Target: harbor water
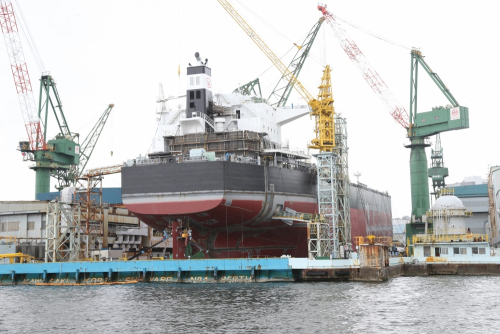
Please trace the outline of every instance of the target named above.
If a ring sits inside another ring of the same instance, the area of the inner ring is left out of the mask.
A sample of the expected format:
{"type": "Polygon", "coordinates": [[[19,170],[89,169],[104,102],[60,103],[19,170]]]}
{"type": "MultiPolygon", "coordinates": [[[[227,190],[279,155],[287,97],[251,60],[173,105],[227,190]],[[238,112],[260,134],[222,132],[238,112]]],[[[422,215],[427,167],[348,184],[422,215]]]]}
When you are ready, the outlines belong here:
{"type": "Polygon", "coordinates": [[[51,287],[23,286],[0,286],[0,332],[17,333],[98,333],[314,333],[475,333],[500,327],[500,277],[433,276],[429,277],[399,277],[383,283],[294,283],[232,284],[158,284],[154,283],[102,286],[60,286],[51,287]]]}

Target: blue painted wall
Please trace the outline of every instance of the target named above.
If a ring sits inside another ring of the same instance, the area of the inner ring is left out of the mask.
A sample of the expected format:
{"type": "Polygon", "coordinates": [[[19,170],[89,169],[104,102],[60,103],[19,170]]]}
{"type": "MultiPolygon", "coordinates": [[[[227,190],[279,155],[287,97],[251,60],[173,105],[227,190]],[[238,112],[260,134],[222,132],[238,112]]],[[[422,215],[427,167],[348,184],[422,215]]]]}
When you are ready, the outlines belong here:
{"type": "MultiPolygon", "coordinates": [[[[105,202],[111,204],[122,204],[121,189],[121,187],[116,187],[112,188],[103,188],[103,202],[105,202]]],[[[39,200],[52,200],[56,199],[56,197],[60,198],[60,192],[52,192],[48,193],[38,194],[36,199],[39,200]]]]}
{"type": "Polygon", "coordinates": [[[488,197],[488,185],[486,184],[482,184],[478,185],[458,186],[453,187],[455,196],[460,197],[458,198],[471,197],[488,197]]]}

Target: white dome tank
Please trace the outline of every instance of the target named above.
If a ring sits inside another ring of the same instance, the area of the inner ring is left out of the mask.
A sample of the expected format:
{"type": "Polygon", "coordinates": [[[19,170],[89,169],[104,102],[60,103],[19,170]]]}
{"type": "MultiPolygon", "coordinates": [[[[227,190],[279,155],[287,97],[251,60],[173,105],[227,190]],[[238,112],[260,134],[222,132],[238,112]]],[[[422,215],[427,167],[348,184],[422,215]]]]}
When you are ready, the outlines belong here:
{"type": "Polygon", "coordinates": [[[433,219],[433,234],[461,234],[466,233],[466,225],[464,216],[466,208],[458,197],[451,195],[445,195],[447,196],[442,196],[437,199],[431,210],[433,219]]]}

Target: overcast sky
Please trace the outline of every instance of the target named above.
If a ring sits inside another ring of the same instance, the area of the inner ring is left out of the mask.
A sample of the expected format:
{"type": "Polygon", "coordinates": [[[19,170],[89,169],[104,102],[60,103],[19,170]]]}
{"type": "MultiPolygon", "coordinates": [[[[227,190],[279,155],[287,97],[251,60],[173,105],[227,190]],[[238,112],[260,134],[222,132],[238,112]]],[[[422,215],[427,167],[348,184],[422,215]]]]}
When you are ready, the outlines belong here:
{"type": "MultiPolygon", "coordinates": [[[[212,69],[214,93],[226,93],[260,75],[263,94],[267,97],[280,77],[270,62],[215,0],[167,1],[76,1],[18,0],[47,70],[56,79],[65,114],[71,131],[80,133],[83,140],[109,103],[114,103],[115,107],[91,159],[87,167],[108,166],[147,153],[156,129],[155,115],[159,82],[163,83],[165,95],[182,95],[185,88],[185,66],[194,60],[194,53],[198,51],[212,69]],[[177,66],[181,64],[181,77],[177,77],[177,66]]],[[[499,89],[500,70],[498,64],[500,26],[497,1],[394,1],[326,1],[330,10],[348,21],[407,47],[419,47],[433,70],[438,73],[460,104],[470,108],[470,129],[441,134],[445,163],[451,173],[447,183],[458,182],[471,175],[486,177],[489,164],[499,164],[498,133],[500,118],[496,101],[499,89]]],[[[409,216],[411,209],[409,167],[409,149],[402,147],[407,142],[404,129],[392,119],[382,103],[369,87],[341,48],[328,25],[324,23],[299,79],[312,94],[316,95],[325,60],[331,67],[335,110],[348,119],[349,164],[351,179],[356,171],[362,172],[360,181],[380,191],[388,191],[392,198],[393,217],[409,216]]],[[[27,138],[4,44],[0,49],[0,149],[2,180],[0,187],[0,200],[33,200],[35,175],[16,149],[19,139],[27,138]]],[[[233,4],[266,42],[287,63],[294,54],[293,43],[300,44],[320,16],[316,1],[232,0],[233,4]]],[[[408,49],[384,42],[348,25],[342,24],[346,30],[401,103],[408,109],[409,103],[410,54],[408,49]]],[[[433,106],[449,103],[424,72],[420,70],[418,112],[430,111],[433,106]]],[[[313,135],[313,123],[307,116],[283,128],[283,140],[290,139],[291,146],[304,147],[313,135]]],[[[24,39],[24,49],[33,85],[38,92],[40,71],[24,39]]],[[[120,175],[105,178],[104,187],[120,187],[120,175]]],[[[48,122],[50,138],[57,134],[54,117],[48,122]]],[[[288,102],[302,103],[294,92],[288,102]]],[[[175,109],[177,102],[168,106],[175,109]]]]}

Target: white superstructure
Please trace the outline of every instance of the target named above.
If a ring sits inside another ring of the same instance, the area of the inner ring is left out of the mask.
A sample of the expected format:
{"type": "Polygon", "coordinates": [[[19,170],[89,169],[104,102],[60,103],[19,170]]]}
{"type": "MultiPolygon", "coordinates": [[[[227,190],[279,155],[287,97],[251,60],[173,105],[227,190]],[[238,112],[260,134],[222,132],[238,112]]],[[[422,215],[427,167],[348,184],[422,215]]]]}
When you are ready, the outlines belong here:
{"type": "MultiPolygon", "coordinates": [[[[190,118],[186,118],[185,108],[178,106],[174,109],[169,109],[164,98],[160,98],[160,109],[157,113],[157,120],[159,124],[157,135],[153,140],[153,152],[164,152],[164,136],[171,136],[205,132],[207,123],[210,132],[219,132],[241,130],[248,130],[267,134],[269,140],[281,144],[281,126],[293,121],[309,113],[309,107],[306,105],[290,107],[274,107],[268,104],[266,100],[253,96],[244,95],[237,93],[230,94],[216,94],[214,98],[214,115],[213,120],[202,113],[197,113],[190,118]]],[[[179,104],[179,100],[172,99],[172,104],[179,104]]]]}

